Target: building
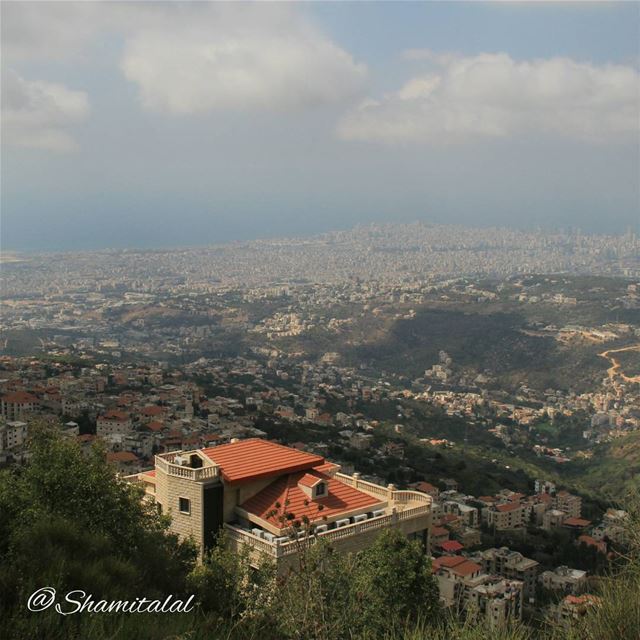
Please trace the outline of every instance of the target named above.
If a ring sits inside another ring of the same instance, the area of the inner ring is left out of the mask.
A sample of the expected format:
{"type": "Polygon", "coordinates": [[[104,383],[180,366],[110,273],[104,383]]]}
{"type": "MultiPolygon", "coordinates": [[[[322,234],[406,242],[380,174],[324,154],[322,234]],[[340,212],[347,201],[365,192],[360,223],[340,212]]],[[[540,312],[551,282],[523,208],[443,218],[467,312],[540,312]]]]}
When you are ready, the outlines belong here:
{"type": "Polygon", "coordinates": [[[543,520],[543,529],[548,530],[562,526],[564,521],[567,517],[565,512],[555,509],[550,509],[544,513],[543,520]]]}
{"type": "Polygon", "coordinates": [[[615,544],[619,544],[624,545],[628,543],[628,516],[627,512],[609,508],[605,514],[601,523],[593,529],[593,537],[601,541],[605,537],[615,544]]]}
{"type": "Polygon", "coordinates": [[[465,527],[460,531],[456,532],[456,538],[467,548],[471,548],[480,545],[482,541],[480,529],[467,527],[465,527]]]}
{"type": "Polygon", "coordinates": [[[526,526],[528,519],[528,510],[521,503],[517,502],[509,502],[502,504],[496,504],[483,509],[483,515],[487,525],[497,531],[516,529],[526,526]]]}
{"type": "Polygon", "coordinates": [[[434,500],[438,499],[440,491],[437,487],[425,481],[420,481],[409,485],[411,488],[424,493],[431,496],[434,500]]]}
{"type": "Polygon", "coordinates": [[[499,575],[506,578],[517,580],[523,583],[523,597],[531,603],[535,597],[536,584],[539,567],[538,562],[506,547],[488,549],[477,553],[474,557],[475,561],[481,564],[485,572],[499,575]]]}
{"type": "Polygon", "coordinates": [[[27,438],[28,432],[28,427],[26,423],[18,421],[12,421],[0,426],[0,451],[11,450],[24,444],[27,438]]]}
{"type": "Polygon", "coordinates": [[[24,391],[16,391],[2,396],[0,400],[0,410],[3,417],[9,421],[22,421],[31,413],[40,409],[40,402],[36,396],[24,391]]]}
{"type": "Polygon", "coordinates": [[[350,476],[340,473],[340,467],[319,456],[260,439],[254,438],[203,449],[175,452],[155,456],[155,470],[130,477],[130,481],[142,484],[148,497],[156,501],[163,512],[171,515],[171,530],[183,537],[193,537],[202,554],[213,544],[216,533],[224,528],[230,548],[248,547],[253,561],[257,562],[263,553],[275,560],[280,573],[294,567],[301,546],[322,537],[340,551],[357,551],[369,545],[383,529],[393,527],[418,540],[428,549],[431,520],[431,497],[415,491],[397,491],[393,485],[384,487],[362,480],[357,473],[350,476]]]}
{"type": "Polygon", "coordinates": [[[522,615],[522,583],[488,575],[482,569],[482,565],[460,556],[443,556],[433,561],[432,568],[438,583],[441,601],[444,607],[451,607],[479,619],[484,618],[490,628],[504,624],[508,619],[520,619],[522,615]]]}
{"type": "Polygon", "coordinates": [[[106,412],[98,417],[96,423],[96,431],[97,435],[102,437],[115,434],[121,434],[128,433],[132,427],[132,421],[129,415],[123,412],[116,410],[112,410],[106,412]]]}
{"type": "Polygon", "coordinates": [[[554,507],[559,510],[564,511],[569,517],[576,518],[581,518],[582,498],[579,496],[571,494],[566,491],[561,491],[556,494],[554,507]]]}
{"type": "Polygon", "coordinates": [[[463,524],[471,528],[479,526],[479,518],[478,509],[457,501],[447,500],[442,503],[442,509],[445,514],[452,514],[460,517],[463,524]]]}
{"type": "Polygon", "coordinates": [[[503,626],[510,620],[517,620],[522,618],[522,601],[523,597],[522,584],[517,581],[503,579],[492,576],[487,576],[483,583],[474,587],[469,591],[467,609],[478,617],[484,617],[490,628],[503,626]]]}
{"type": "Polygon", "coordinates": [[[600,598],[589,594],[585,594],[580,596],[568,595],[558,604],[556,611],[556,616],[559,622],[568,626],[574,621],[579,620],[591,610],[600,604],[600,598]]]}
{"type": "Polygon", "coordinates": [[[119,472],[124,474],[128,474],[140,468],[140,460],[135,454],[129,451],[119,451],[115,452],[111,452],[107,454],[107,462],[116,466],[119,472]]]}
{"type": "Polygon", "coordinates": [[[464,548],[462,544],[456,540],[447,540],[435,545],[443,555],[456,555],[460,553],[464,548]]]}
{"type": "Polygon", "coordinates": [[[553,571],[546,571],[541,574],[539,579],[545,589],[556,591],[561,591],[571,594],[577,594],[583,591],[586,585],[587,579],[587,573],[584,571],[570,568],[566,566],[559,566],[553,571]]]}
{"type": "Polygon", "coordinates": [[[536,479],[534,485],[536,494],[543,494],[555,495],[556,491],[556,485],[550,481],[545,480],[541,479],[536,479]]]}
{"type": "Polygon", "coordinates": [[[580,532],[586,529],[591,526],[591,521],[582,518],[574,517],[568,517],[564,519],[562,525],[563,527],[570,530],[580,532]]]}

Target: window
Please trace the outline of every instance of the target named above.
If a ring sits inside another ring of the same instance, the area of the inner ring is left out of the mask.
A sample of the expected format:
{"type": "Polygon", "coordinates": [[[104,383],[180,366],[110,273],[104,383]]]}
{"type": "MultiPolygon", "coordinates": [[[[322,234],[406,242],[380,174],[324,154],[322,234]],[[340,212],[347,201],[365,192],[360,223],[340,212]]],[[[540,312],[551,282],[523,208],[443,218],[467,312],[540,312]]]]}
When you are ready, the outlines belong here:
{"type": "Polygon", "coordinates": [[[315,489],[315,493],[316,497],[321,497],[326,495],[327,491],[327,487],[325,482],[321,482],[316,485],[315,489]]]}
{"type": "Polygon", "coordinates": [[[179,500],[179,511],[182,513],[186,514],[190,514],[190,500],[186,498],[180,497],[179,500]]]}

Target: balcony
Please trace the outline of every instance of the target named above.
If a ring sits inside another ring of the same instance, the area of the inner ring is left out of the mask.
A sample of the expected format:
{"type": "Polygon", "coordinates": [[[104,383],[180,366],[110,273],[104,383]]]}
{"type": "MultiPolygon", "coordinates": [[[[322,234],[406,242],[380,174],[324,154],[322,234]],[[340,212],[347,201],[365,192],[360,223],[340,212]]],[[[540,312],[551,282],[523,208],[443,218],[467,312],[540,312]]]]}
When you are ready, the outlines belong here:
{"type": "Polygon", "coordinates": [[[183,452],[179,451],[155,456],[155,468],[167,475],[187,479],[194,481],[201,481],[218,478],[220,474],[220,470],[218,466],[199,456],[205,466],[198,468],[176,464],[175,461],[176,457],[189,455],[193,454],[197,455],[197,452],[183,452]]]}

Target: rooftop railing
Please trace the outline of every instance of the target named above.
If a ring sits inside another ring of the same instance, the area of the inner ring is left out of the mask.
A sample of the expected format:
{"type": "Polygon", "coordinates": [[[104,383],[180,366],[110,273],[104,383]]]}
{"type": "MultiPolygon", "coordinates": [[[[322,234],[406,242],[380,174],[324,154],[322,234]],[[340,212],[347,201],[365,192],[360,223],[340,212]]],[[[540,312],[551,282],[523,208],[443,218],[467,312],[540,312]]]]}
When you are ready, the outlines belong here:
{"type": "Polygon", "coordinates": [[[405,490],[396,490],[394,485],[390,484],[386,488],[376,484],[361,479],[358,473],[351,476],[337,472],[336,476],[340,481],[361,491],[388,501],[390,505],[398,507],[403,510],[409,505],[424,505],[430,508],[433,499],[428,495],[417,491],[405,490]]]}
{"type": "Polygon", "coordinates": [[[194,468],[177,464],[174,462],[176,457],[182,454],[182,452],[172,452],[167,454],[155,455],[155,462],[156,469],[161,471],[168,475],[195,481],[199,481],[219,477],[219,467],[215,465],[204,466],[199,468],[194,468]]]}
{"type": "Polygon", "coordinates": [[[389,513],[319,533],[305,535],[298,539],[294,539],[281,542],[271,542],[253,534],[253,533],[226,523],[224,527],[232,541],[238,545],[247,544],[256,550],[274,558],[279,558],[299,552],[304,545],[311,543],[320,538],[330,543],[347,538],[360,535],[369,531],[393,526],[400,522],[420,517],[430,512],[431,506],[431,499],[428,495],[413,491],[398,491],[392,488],[386,488],[361,480],[357,477],[337,474],[340,480],[357,488],[387,500],[393,505],[389,513]]]}

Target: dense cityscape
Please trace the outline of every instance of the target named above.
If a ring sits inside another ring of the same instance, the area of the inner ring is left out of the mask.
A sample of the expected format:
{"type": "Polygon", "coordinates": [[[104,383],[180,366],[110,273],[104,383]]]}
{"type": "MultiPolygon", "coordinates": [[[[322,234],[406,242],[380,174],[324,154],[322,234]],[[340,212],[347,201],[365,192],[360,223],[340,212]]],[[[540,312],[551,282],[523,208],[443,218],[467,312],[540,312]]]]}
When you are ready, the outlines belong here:
{"type": "MultiPolygon", "coordinates": [[[[628,540],[619,496],[638,484],[633,468],[640,435],[640,268],[636,235],[604,237],[567,233],[532,233],[416,225],[363,227],[307,239],[273,240],[194,249],[7,256],[3,265],[0,461],[9,466],[28,462],[31,421],[49,423],[87,452],[100,440],[112,467],[161,502],[155,480],[161,459],[173,464],[182,451],[214,450],[258,438],[329,460],[354,485],[428,495],[427,543],[443,606],[461,611],[477,605],[494,625],[512,618],[569,620],[581,616],[597,599],[592,588],[628,540]],[[548,375],[558,357],[564,364],[559,375],[548,375]]],[[[256,532],[232,519],[226,527],[254,546],[256,532]]],[[[352,534],[360,532],[357,515],[352,534]]]]}

